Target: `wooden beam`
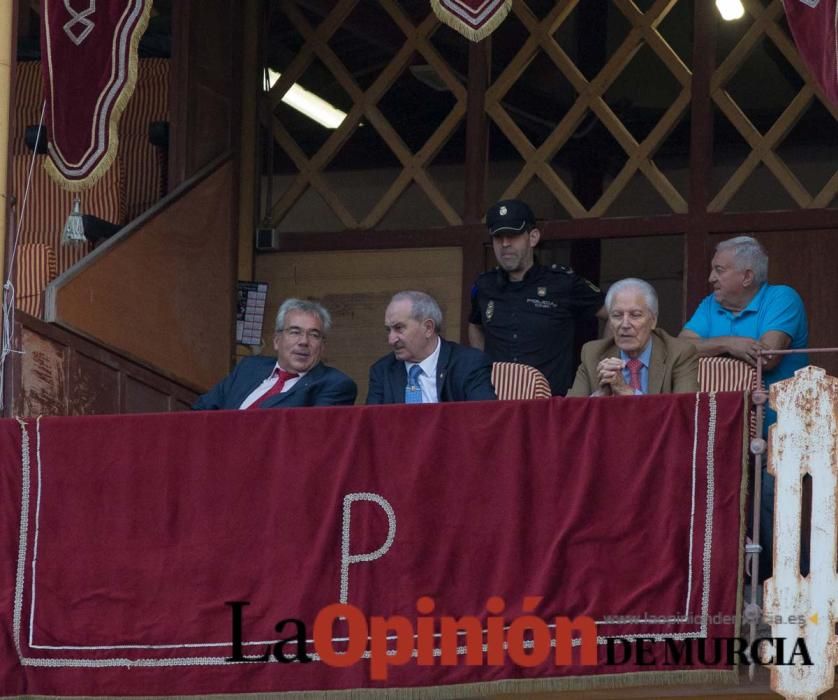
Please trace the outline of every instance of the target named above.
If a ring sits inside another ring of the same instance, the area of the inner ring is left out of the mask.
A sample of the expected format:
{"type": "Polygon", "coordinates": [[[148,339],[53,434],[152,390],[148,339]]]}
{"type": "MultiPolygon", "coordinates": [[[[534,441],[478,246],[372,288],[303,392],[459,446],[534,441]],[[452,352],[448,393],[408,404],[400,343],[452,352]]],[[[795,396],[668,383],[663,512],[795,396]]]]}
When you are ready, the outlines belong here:
{"type": "Polygon", "coordinates": [[[706,217],[706,228],[709,233],[728,233],[732,235],[778,231],[800,231],[820,229],[833,229],[838,230],[838,209],[808,209],[804,210],[770,211],[713,214],[706,217]]]}
{"type": "Polygon", "coordinates": [[[171,22],[171,47],[169,97],[170,129],[170,141],[167,186],[170,193],[187,179],[189,111],[189,84],[190,20],[192,9],[192,0],[182,0],[173,4],[171,22]]]}
{"type": "MultiPolygon", "coordinates": [[[[17,3],[6,2],[0,8],[0,122],[4,122],[0,133],[0,200],[0,259],[4,273],[4,280],[13,278],[14,273],[12,269],[6,270],[7,266],[12,267],[8,262],[12,239],[16,227],[8,223],[10,214],[17,216],[9,200],[9,185],[12,179],[11,172],[11,155],[8,147],[11,131],[8,126],[14,122],[13,110],[17,39],[16,32],[12,29],[17,27],[17,11],[27,12],[26,7],[19,7],[17,3]]],[[[10,406],[12,397],[11,365],[18,363],[19,358],[13,353],[6,358],[10,361],[0,367],[4,375],[2,403],[4,410],[2,415],[7,416],[12,415],[10,406]]],[[[3,310],[0,310],[0,322],[4,322],[3,310]]]]}
{"type": "Polygon", "coordinates": [[[715,66],[715,43],[717,22],[713,5],[707,2],[697,2],[694,11],[693,65],[689,172],[689,215],[684,244],[684,277],[682,321],[686,321],[706,293],[707,261],[707,240],[709,221],[707,214],[710,192],[713,161],[713,103],[711,97],[711,83],[715,66]]]}
{"type": "MultiPolygon", "coordinates": [[[[588,0],[578,5],[578,15],[575,29],[578,60],[578,69],[585,75],[598,75],[607,61],[607,51],[606,46],[608,7],[605,0],[588,0]]],[[[591,139],[589,134],[581,142],[582,147],[578,149],[573,162],[573,193],[586,210],[591,210],[603,193],[604,171],[604,163],[591,139]]],[[[592,270],[587,270],[583,275],[591,274],[592,270]]],[[[599,252],[596,256],[598,264],[599,252]]]]}
{"type": "Polygon", "coordinates": [[[462,243],[461,316],[460,333],[463,342],[467,337],[468,318],[471,306],[471,289],[477,276],[484,271],[486,230],[481,223],[487,205],[486,194],[488,167],[488,117],[485,107],[485,94],[491,75],[491,39],[487,38],[479,43],[470,43],[469,48],[468,90],[466,120],[465,186],[464,223],[475,225],[475,230],[464,235],[462,243]]]}
{"type": "Polygon", "coordinates": [[[593,218],[578,220],[545,221],[540,227],[542,234],[542,240],[555,240],[632,237],[681,234],[688,228],[688,217],[682,213],[649,217],[593,218]]]}
{"type": "MultiPolygon", "coordinates": [[[[635,237],[686,234],[688,239],[699,226],[703,234],[698,240],[702,257],[698,276],[701,297],[707,292],[704,283],[706,278],[705,241],[708,234],[749,232],[754,233],[777,231],[800,231],[822,229],[838,229],[838,209],[801,210],[708,214],[697,224],[693,215],[673,214],[648,217],[625,217],[572,220],[545,220],[540,225],[543,240],[560,240],[635,237]]],[[[342,250],[358,250],[450,246],[468,246],[471,240],[483,240],[486,230],[482,223],[439,228],[408,230],[371,230],[360,233],[342,230],[326,232],[282,232],[277,252],[292,252],[342,250]]]]}
{"type": "Polygon", "coordinates": [[[239,221],[237,255],[237,279],[242,280],[252,280],[253,266],[254,232],[257,224],[258,200],[260,170],[257,156],[259,139],[259,119],[258,114],[261,83],[261,55],[263,48],[266,8],[264,2],[247,2],[242,5],[242,24],[245,36],[250,38],[242,43],[241,119],[240,146],[238,153],[239,185],[238,203],[239,221]]]}
{"type": "Polygon", "coordinates": [[[470,42],[469,49],[467,108],[466,117],[465,181],[464,222],[468,224],[481,222],[487,205],[486,198],[486,190],[488,166],[488,119],[485,108],[485,94],[490,77],[491,55],[491,37],[477,43],[470,42]]]}
{"type": "MultiPolygon", "coordinates": [[[[586,0],[579,4],[575,31],[578,61],[578,69],[585,75],[598,75],[607,61],[607,49],[606,44],[608,8],[606,0],[586,0]]],[[[573,193],[585,209],[590,211],[602,196],[604,187],[604,162],[588,134],[576,153],[573,162],[573,193]]],[[[570,243],[570,264],[577,273],[597,284],[600,280],[602,252],[601,239],[597,238],[575,239],[570,243]]],[[[575,325],[573,354],[577,356],[584,344],[598,336],[598,320],[594,318],[576,318],[575,325]]]]}
{"type": "Polygon", "coordinates": [[[366,250],[423,247],[462,246],[472,239],[476,240],[486,235],[486,228],[481,224],[474,224],[432,229],[400,230],[372,230],[360,232],[337,231],[325,232],[281,232],[277,252],[281,253],[311,251],[366,250]]]}
{"type": "Polygon", "coordinates": [[[485,248],[488,238],[487,229],[481,226],[479,230],[470,234],[462,246],[461,310],[461,322],[460,326],[461,342],[467,343],[467,336],[468,319],[471,308],[471,291],[478,275],[485,271],[485,248]]]}

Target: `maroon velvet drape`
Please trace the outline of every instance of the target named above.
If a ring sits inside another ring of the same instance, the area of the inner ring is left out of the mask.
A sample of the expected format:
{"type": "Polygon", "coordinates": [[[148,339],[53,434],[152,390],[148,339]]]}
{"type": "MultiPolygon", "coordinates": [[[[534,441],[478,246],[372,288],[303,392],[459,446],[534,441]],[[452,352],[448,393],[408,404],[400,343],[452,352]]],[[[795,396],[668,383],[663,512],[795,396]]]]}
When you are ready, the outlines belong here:
{"type": "Polygon", "coordinates": [[[486,617],[487,598],[502,596],[509,621],[520,615],[525,596],[543,597],[534,614],[544,619],[587,615],[596,619],[601,663],[607,636],[733,637],[741,540],[743,398],[738,393],[406,406],[357,407],[72,418],[0,422],[0,532],[2,539],[0,694],[159,695],[429,686],[534,678],[561,687],[579,676],[685,670],[677,665],[558,665],[420,667],[411,662],[390,669],[386,682],[371,680],[367,660],[342,670],[322,663],[226,663],[231,653],[231,601],[249,601],[243,609],[245,655],[261,655],[279,636],[273,627],[285,617],[304,621],[309,640],[318,610],[342,598],[369,616],[402,615],[414,621],[419,596],[433,598],[437,615],[486,617]],[[374,553],[390,534],[393,542],[379,558],[342,567],[342,554],[374,553]],[[702,622],[700,616],[728,615],[729,621],[702,622]],[[635,621],[608,622],[612,615],[635,616],[635,621]]]}

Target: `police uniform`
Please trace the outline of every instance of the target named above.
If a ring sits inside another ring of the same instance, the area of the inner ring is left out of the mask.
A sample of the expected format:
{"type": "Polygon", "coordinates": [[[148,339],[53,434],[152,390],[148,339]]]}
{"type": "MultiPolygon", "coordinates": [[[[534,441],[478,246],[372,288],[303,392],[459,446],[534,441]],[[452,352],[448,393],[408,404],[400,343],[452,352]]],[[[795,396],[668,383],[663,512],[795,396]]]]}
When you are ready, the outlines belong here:
{"type": "MultiPolygon", "coordinates": [[[[499,267],[478,277],[472,292],[472,308],[468,322],[482,328],[485,352],[495,361],[519,362],[538,368],[549,381],[553,395],[565,395],[572,383],[574,374],[574,327],[576,318],[588,316],[593,317],[602,306],[603,296],[598,288],[566,267],[558,265],[547,267],[533,264],[519,281],[512,281],[505,270],[499,267]]],[[[502,234],[508,238],[527,234],[536,227],[536,219],[530,207],[522,200],[510,199],[496,202],[486,212],[486,223],[491,237],[502,234]]]]}
{"type": "Polygon", "coordinates": [[[519,362],[538,368],[549,381],[553,395],[565,395],[572,383],[574,372],[574,321],[580,317],[593,317],[603,304],[603,295],[597,287],[568,268],[560,265],[545,266],[533,265],[519,282],[511,281],[506,272],[499,268],[485,273],[478,277],[472,291],[472,306],[469,322],[482,327],[485,340],[485,352],[495,361],[519,362]]]}

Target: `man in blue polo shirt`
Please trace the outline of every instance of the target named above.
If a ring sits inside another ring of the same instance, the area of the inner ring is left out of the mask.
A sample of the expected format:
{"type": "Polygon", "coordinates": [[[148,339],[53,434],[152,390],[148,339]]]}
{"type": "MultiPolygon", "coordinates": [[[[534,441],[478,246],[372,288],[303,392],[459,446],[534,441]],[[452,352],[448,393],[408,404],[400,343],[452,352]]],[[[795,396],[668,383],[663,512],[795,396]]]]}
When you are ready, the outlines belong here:
{"type": "MultiPolygon", "coordinates": [[[[704,299],[678,336],[695,344],[700,356],[730,355],[756,365],[757,350],[806,348],[808,344],[808,324],[802,299],[792,287],[767,284],[768,257],[759,242],[749,236],[741,236],[718,243],[708,279],[715,291],[704,299]]],[[[773,522],[774,480],[769,474],[763,473],[760,526],[763,549],[760,578],[769,576],[773,522]]],[[[763,367],[763,375],[766,385],[792,377],[795,371],[809,364],[807,353],[769,356],[763,367]]],[[[766,406],[766,427],[776,421],[776,413],[766,406]]]]}
{"type": "MultiPolygon", "coordinates": [[[[704,299],[679,336],[694,343],[700,356],[730,355],[755,365],[758,350],[805,348],[808,343],[808,326],[803,302],[795,290],[787,286],[766,284],[768,258],[759,242],[749,236],[741,236],[719,243],[712,261],[709,279],[714,291],[704,299]]],[[[805,354],[776,355],[768,359],[763,368],[766,385],[793,376],[794,372],[809,363],[805,354]]]]}

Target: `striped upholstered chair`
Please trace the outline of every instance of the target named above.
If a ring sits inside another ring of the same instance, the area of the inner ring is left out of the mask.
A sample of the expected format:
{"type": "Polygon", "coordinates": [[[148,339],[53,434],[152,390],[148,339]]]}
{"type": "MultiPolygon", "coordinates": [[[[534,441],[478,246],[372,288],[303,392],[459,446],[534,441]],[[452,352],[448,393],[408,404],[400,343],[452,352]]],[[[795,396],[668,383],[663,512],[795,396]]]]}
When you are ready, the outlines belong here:
{"type": "Polygon", "coordinates": [[[728,357],[699,357],[698,380],[699,387],[702,392],[749,391],[756,388],[756,371],[754,367],[739,359],[728,357]]]}
{"type": "MultiPolygon", "coordinates": [[[[729,357],[699,357],[698,378],[699,389],[703,392],[750,391],[757,389],[757,377],[755,368],[742,360],[729,357]]],[[[752,409],[750,415],[750,437],[756,437],[756,416],[752,409]]]]}
{"type": "Polygon", "coordinates": [[[494,362],[492,372],[492,380],[498,399],[509,400],[535,399],[540,398],[547,399],[551,397],[550,385],[544,375],[537,369],[523,364],[507,362],[494,362]]]}

